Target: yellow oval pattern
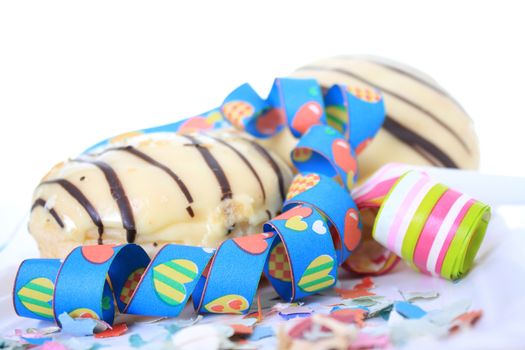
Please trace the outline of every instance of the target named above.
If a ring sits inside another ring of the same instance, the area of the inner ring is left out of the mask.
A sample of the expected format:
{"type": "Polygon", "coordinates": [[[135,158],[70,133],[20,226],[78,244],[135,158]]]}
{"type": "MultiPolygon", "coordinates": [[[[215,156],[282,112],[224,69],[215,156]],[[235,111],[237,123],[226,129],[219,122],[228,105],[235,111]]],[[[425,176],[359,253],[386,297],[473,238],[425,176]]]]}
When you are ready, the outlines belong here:
{"type": "Polygon", "coordinates": [[[52,281],[48,278],[40,277],[41,278],[36,278],[30,281],[18,291],[17,295],[21,303],[29,310],[39,316],[46,318],[52,319],[54,315],[51,302],[53,297],[54,285],[52,281]]]}
{"type": "Polygon", "coordinates": [[[194,281],[198,275],[198,267],[194,262],[184,259],[176,259],[158,265],[153,268],[153,278],[154,288],[161,300],[162,300],[169,305],[175,306],[184,302],[187,296],[186,289],[184,284],[194,281]]]}
{"type": "Polygon", "coordinates": [[[308,266],[298,283],[298,287],[307,292],[316,292],[327,288],[331,286],[335,283],[335,278],[329,274],[332,270],[334,266],[334,259],[327,255],[321,255],[312,261],[308,266]]]}
{"type": "Polygon", "coordinates": [[[230,294],[215,299],[204,306],[205,310],[211,313],[241,314],[248,309],[248,301],[243,296],[234,294],[230,294]]]}
{"type": "Polygon", "coordinates": [[[73,318],[80,318],[78,317],[87,318],[100,319],[100,318],[96,312],[88,308],[78,308],[68,313],[73,318]]]}

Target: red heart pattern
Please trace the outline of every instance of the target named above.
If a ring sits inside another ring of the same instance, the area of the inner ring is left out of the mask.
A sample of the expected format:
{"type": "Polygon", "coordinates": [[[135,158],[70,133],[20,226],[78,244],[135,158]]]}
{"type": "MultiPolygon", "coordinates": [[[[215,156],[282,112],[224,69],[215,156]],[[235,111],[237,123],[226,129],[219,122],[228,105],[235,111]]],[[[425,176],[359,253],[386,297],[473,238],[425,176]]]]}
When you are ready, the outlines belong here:
{"type": "Polygon", "coordinates": [[[206,130],[211,128],[212,126],[206,119],[206,118],[201,116],[197,116],[189,119],[181,125],[179,129],[178,130],[179,133],[187,133],[202,130],[206,130]]]}
{"type": "Polygon", "coordinates": [[[366,139],[360,143],[356,149],[356,154],[358,155],[369,145],[372,140],[372,138],[368,138],[366,139]]]}
{"type": "Polygon", "coordinates": [[[214,305],[210,307],[210,311],[211,310],[217,313],[221,313],[224,309],[224,306],[222,305],[214,305]]]}
{"type": "Polygon", "coordinates": [[[321,124],[321,118],[323,114],[323,109],[319,103],[314,101],[308,101],[301,106],[298,110],[293,118],[292,123],[292,128],[301,134],[304,134],[308,129],[314,125],[321,124]]]}
{"type": "Polygon", "coordinates": [[[284,124],[284,116],[282,110],[276,108],[272,108],[258,117],[256,123],[256,127],[257,131],[264,135],[273,135],[277,130],[280,126],[284,124]]]}
{"type": "Polygon", "coordinates": [[[243,304],[241,300],[237,299],[235,300],[231,300],[233,301],[228,302],[228,306],[235,310],[240,310],[243,304]]]}
{"type": "Polygon", "coordinates": [[[350,208],[346,213],[345,217],[344,240],[345,247],[350,251],[353,251],[357,246],[361,239],[361,231],[358,226],[359,221],[359,217],[358,213],[354,208],[350,208]]]}
{"type": "MultiPolygon", "coordinates": [[[[236,310],[240,310],[243,304],[244,303],[240,300],[236,299],[229,302],[228,301],[228,306],[233,309],[236,310]]],[[[225,307],[222,305],[215,305],[209,308],[215,312],[219,313],[223,312],[225,307]]]]}
{"type": "Polygon", "coordinates": [[[313,153],[311,149],[307,148],[295,148],[292,153],[292,157],[295,162],[305,162],[309,160],[312,156],[313,153]]]}
{"type": "Polygon", "coordinates": [[[212,313],[223,313],[240,314],[245,311],[249,308],[249,304],[247,300],[242,295],[232,294],[228,294],[215,299],[205,305],[204,304],[204,309],[212,313]]]}
{"type": "Polygon", "coordinates": [[[246,252],[254,255],[258,255],[264,253],[268,247],[268,243],[264,239],[271,237],[269,233],[263,233],[259,234],[238,237],[233,239],[233,242],[240,248],[246,252]]]}
{"type": "Polygon", "coordinates": [[[113,249],[114,245],[91,245],[87,246],[82,246],[81,250],[83,257],[88,261],[95,264],[101,264],[107,261],[112,257],[114,253],[113,249]]]}
{"type": "Polygon", "coordinates": [[[349,144],[346,140],[342,139],[336,139],[332,144],[332,152],[334,159],[335,163],[346,173],[350,173],[355,174],[357,169],[357,164],[356,160],[352,155],[351,148],[349,144]]]}
{"type": "Polygon", "coordinates": [[[312,209],[308,207],[301,206],[297,206],[285,212],[274,218],[274,220],[287,220],[295,216],[299,216],[303,218],[305,218],[309,217],[312,213],[312,209]]]}

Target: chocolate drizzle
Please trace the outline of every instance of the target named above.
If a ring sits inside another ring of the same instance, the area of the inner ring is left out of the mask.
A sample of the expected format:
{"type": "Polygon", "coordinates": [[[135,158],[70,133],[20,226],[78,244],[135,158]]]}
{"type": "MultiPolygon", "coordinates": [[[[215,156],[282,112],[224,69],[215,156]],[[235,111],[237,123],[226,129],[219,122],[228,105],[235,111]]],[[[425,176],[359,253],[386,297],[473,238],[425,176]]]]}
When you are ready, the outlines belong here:
{"type": "Polygon", "coordinates": [[[443,95],[447,97],[451,97],[449,94],[437,85],[409,71],[395,65],[379,59],[372,57],[361,57],[343,56],[343,58],[353,60],[357,60],[361,61],[375,64],[408,77],[424,85],[438,93],[443,95]]]}
{"type": "Polygon", "coordinates": [[[82,206],[98,229],[99,238],[97,243],[102,244],[102,236],[104,231],[104,227],[100,216],[95,208],[82,192],[82,191],[69,181],[65,179],[55,179],[41,182],[39,186],[51,184],[58,184],[82,206]]]}
{"type": "Polygon", "coordinates": [[[266,160],[275,173],[278,180],[279,192],[280,192],[281,200],[284,201],[285,197],[285,191],[284,180],[282,172],[279,166],[272,157],[266,149],[258,144],[254,141],[247,139],[242,139],[252,145],[266,160]]]}
{"type": "Polygon", "coordinates": [[[244,163],[249,169],[257,181],[259,185],[262,195],[264,203],[266,200],[266,195],[263,183],[259,175],[251,163],[241,152],[231,145],[223,140],[213,136],[209,135],[205,135],[205,136],[214,140],[222,145],[223,145],[233,151],[244,163]]]}
{"type": "Polygon", "coordinates": [[[384,122],[383,127],[398,139],[412,146],[417,151],[428,159],[429,158],[418,149],[422,149],[440,162],[443,166],[451,168],[458,168],[458,165],[445,153],[435,145],[419,135],[415,133],[398,122],[391,117],[387,115],[384,122]]]}
{"type": "Polygon", "coordinates": [[[217,160],[206,147],[201,144],[196,138],[190,135],[180,135],[187,139],[191,142],[190,146],[194,146],[199,152],[208,166],[214,174],[220,187],[222,195],[220,200],[231,199],[232,197],[232,190],[228,179],[222,168],[217,160]]]}
{"type": "Polygon", "coordinates": [[[116,202],[120,212],[123,226],[126,230],[128,243],[133,243],[135,240],[137,232],[136,230],[134,218],[130,202],[127,196],[120,180],[114,169],[107,163],[100,161],[81,158],[73,160],[73,161],[91,164],[96,166],[101,170],[105,177],[110,188],[110,193],[116,202]]]}
{"type": "Polygon", "coordinates": [[[54,208],[47,208],[46,206],[46,202],[43,198],[40,198],[36,199],[31,208],[31,212],[32,211],[37,207],[42,207],[47,210],[61,228],[64,228],[64,224],[54,208]]]}
{"type": "MultiPolygon", "coordinates": [[[[465,112],[464,108],[461,105],[457,100],[447,92],[441,88],[438,84],[434,83],[422,78],[416,74],[413,73],[408,70],[403,69],[387,62],[371,57],[367,57],[363,59],[366,62],[370,62],[400,74],[418,82],[427,87],[431,89],[437,93],[442,95],[448,98],[456,104],[459,108],[465,112]]],[[[355,57],[344,57],[351,59],[360,59],[355,57]]]]}
{"type": "Polygon", "coordinates": [[[188,203],[186,210],[190,216],[190,217],[194,217],[194,213],[191,204],[193,203],[193,199],[189,190],[185,184],[175,172],[165,165],[154,159],[150,156],[136,149],[131,146],[126,146],[122,147],[118,147],[105,149],[103,153],[111,151],[124,151],[129,153],[154,166],[160,169],[169,175],[175,182],[178,186],[185,197],[188,203]]]}
{"type": "Polygon", "coordinates": [[[311,66],[305,66],[299,69],[302,70],[327,71],[336,72],[350,77],[379,90],[409,105],[429,117],[449,132],[462,146],[466,152],[470,154],[470,149],[463,139],[455,131],[432,112],[424,107],[395,92],[394,91],[376,84],[357,74],[348,70],[340,68],[317,66],[313,65],[311,66]]]}

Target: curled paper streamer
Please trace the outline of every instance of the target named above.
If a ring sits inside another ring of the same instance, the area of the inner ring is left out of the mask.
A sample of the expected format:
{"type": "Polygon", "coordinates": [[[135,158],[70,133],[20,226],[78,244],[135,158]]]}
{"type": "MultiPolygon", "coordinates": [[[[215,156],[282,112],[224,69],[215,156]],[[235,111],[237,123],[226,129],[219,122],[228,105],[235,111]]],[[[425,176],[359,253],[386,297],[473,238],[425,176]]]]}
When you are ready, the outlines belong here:
{"type": "Polygon", "coordinates": [[[434,181],[427,174],[417,171],[409,171],[400,177],[392,187],[384,199],[374,224],[373,237],[384,246],[394,252],[404,260],[420,271],[452,280],[458,279],[471,268],[474,258],[482,242],[490,217],[490,207],[483,203],[434,181]]]}
{"type": "Polygon", "coordinates": [[[90,150],[142,133],[165,131],[183,131],[221,127],[223,120],[258,137],[269,136],[279,131],[286,123],[294,135],[302,137],[293,153],[293,161],[300,173],[294,178],[283,206],[283,213],[264,224],[264,233],[226,240],[216,249],[169,244],[164,246],[151,261],[143,249],[136,244],[86,246],[75,248],[62,263],[59,259],[29,259],[21,264],[15,282],[13,297],[15,309],[20,316],[59,321],[57,316],[65,312],[74,317],[91,317],[113,323],[115,308],[122,313],[174,317],[180,313],[191,295],[198,313],[246,313],[249,309],[263,271],[283,300],[294,301],[333,286],[337,279],[337,267],[345,261],[360,241],[361,229],[357,208],[349,192],[357,175],[354,147],[361,149],[378,130],[384,117],[382,98],[365,99],[348,97],[352,90],[338,86],[323,98],[319,85],[312,80],[277,79],[267,101],[259,98],[247,84],[242,86],[229,95],[222,107],[203,116],[195,117],[167,126],[148,129],[107,140],[93,146],[90,150]],[[326,124],[324,103],[328,100],[335,109],[338,96],[342,104],[338,110],[346,112],[346,121],[338,119],[338,127],[344,134],[326,124]],[[352,135],[361,140],[352,144],[352,135]],[[367,107],[376,113],[367,114],[367,107]]]}
{"type": "MultiPolygon", "coordinates": [[[[360,210],[376,209],[376,216],[373,228],[373,238],[382,245],[383,260],[375,265],[363,256],[360,266],[354,260],[363,254],[358,251],[344,264],[350,264],[352,268],[361,268],[360,272],[368,272],[383,273],[391,269],[395,262],[400,257],[419,271],[452,280],[458,279],[469,270],[483,238],[490,216],[489,206],[434,181],[424,172],[412,170],[410,166],[402,164],[387,164],[380,169],[365,183],[351,192],[360,210]]],[[[370,243],[376,252],[381,249],[377,244],[370,243]]]]}

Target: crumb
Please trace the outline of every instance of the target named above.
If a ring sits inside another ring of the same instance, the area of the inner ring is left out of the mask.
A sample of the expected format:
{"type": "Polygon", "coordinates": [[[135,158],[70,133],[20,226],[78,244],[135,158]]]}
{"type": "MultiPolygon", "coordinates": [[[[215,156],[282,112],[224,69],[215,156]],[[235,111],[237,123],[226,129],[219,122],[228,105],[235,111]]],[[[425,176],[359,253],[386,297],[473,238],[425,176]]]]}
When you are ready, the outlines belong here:
{"type": "Polygon", "coordinates": [[[236,226],[235,222],[234,224],[227,228],[226,236],[227,235],[228,235],[232,233],[235,228],[235,224],[236,226]]]}

